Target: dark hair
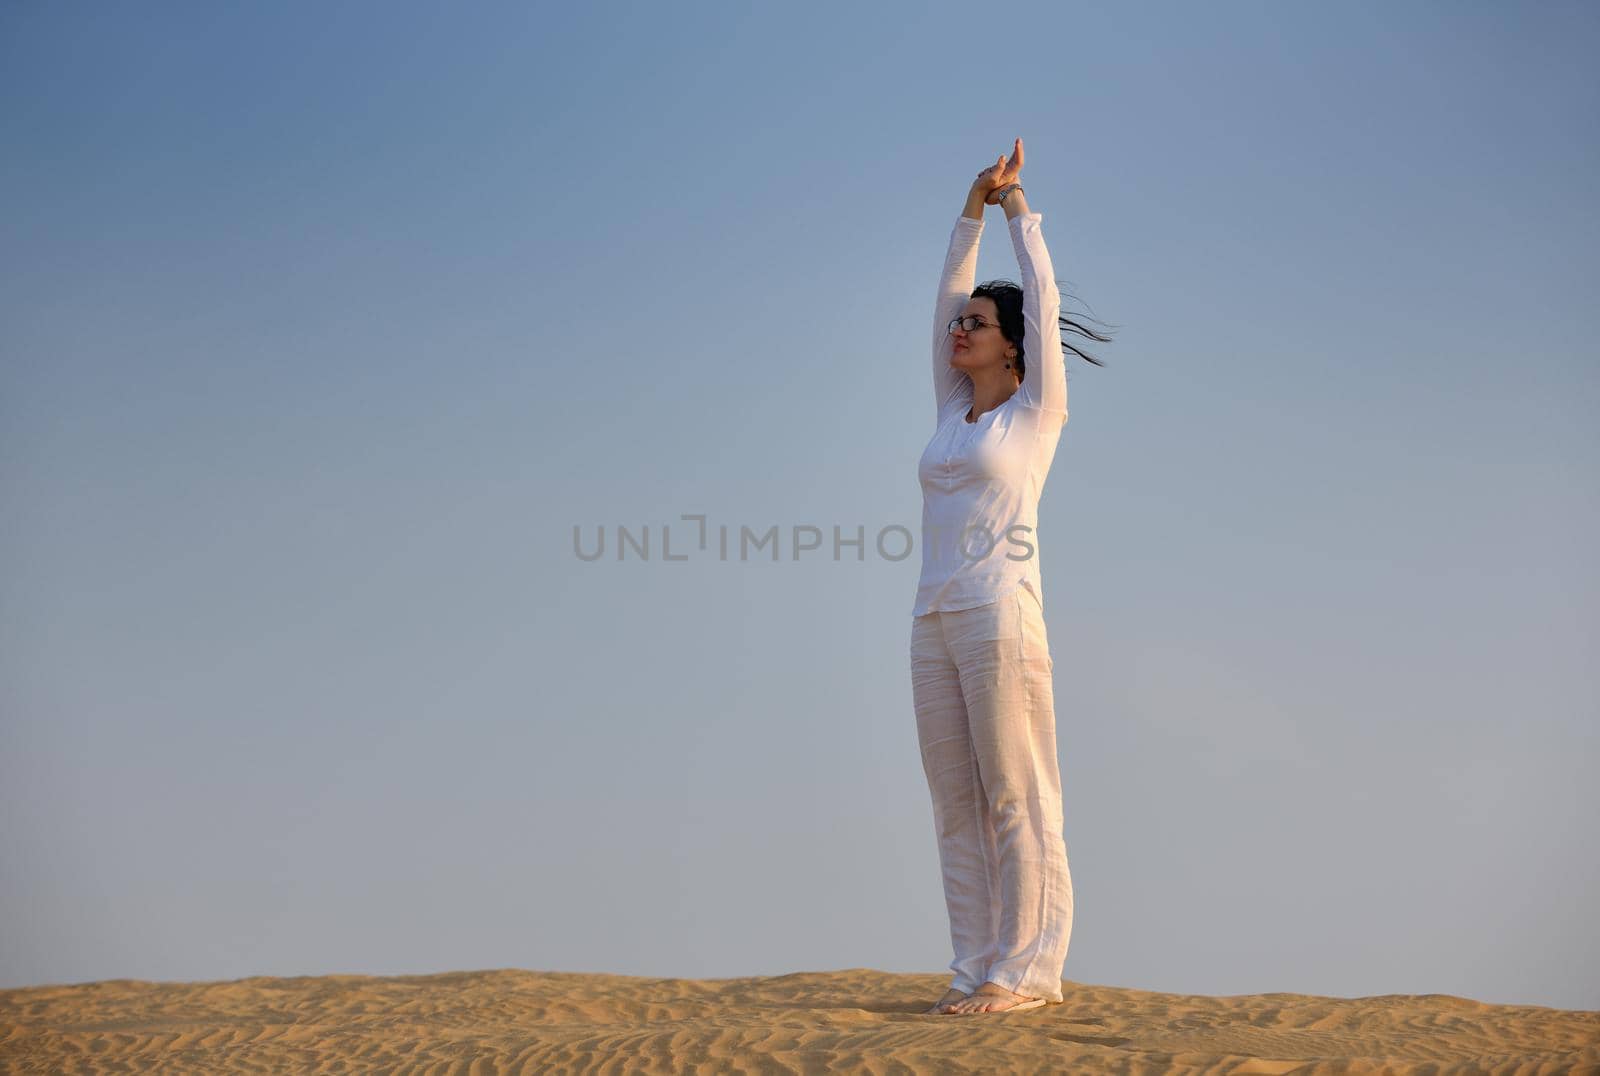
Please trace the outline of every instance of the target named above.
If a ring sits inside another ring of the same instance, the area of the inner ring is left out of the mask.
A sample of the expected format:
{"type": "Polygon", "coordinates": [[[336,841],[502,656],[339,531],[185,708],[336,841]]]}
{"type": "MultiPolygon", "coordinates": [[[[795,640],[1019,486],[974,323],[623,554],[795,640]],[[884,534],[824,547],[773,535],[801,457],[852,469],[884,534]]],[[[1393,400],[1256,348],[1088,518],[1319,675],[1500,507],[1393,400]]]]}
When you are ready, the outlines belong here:
{"type": "MultiPolygon", "coordinates": [[[[1026,375],[1025,332],[1023,313],[1023,290],[1015,283],[1004,279],[985,281],[972,291],[971,298],[990,298],[997,307],[1000,329],[1005,339],[1017,348],[1018,355],[1014,362],[1019,380],[1026,375]]],[[[1110,342],[1111,338],[1100,334],[1063,314],[1059,318],[1060,328],[1099,342],[1110,342]]],[[[1103,367],[1104,363],[1063,339],[1063,347],[1089,362],[1103,367]]]]}

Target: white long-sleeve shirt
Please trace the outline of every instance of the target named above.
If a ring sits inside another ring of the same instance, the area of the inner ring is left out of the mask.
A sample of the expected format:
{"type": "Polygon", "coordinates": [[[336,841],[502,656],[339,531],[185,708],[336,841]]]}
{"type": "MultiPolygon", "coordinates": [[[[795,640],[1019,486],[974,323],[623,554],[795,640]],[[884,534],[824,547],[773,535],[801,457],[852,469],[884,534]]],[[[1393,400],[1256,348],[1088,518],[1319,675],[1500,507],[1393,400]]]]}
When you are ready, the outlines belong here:
{"type": "Polygon", "coordinates": [[[919,460],[918,473],[923,493],[922,573],[912,616],[977,607],[1007,596],[1018,585],[1027,586],[1043,607],[1037,527],[1037,506],[1067,417],[1067,383],[1059,328],[1060,296],[1036,211],[1009,218],[1009,230],[1019,265],[1023,294],[1025,376],[1012,397],[969,423],[965,417],[973,403],[973,384],[966,373],[949,365],[954,344],[946,326],[961,312],[972,292],[983,222],[961,215],[953,228],[935,303],[932,359],[937,428],[919,460]]]}

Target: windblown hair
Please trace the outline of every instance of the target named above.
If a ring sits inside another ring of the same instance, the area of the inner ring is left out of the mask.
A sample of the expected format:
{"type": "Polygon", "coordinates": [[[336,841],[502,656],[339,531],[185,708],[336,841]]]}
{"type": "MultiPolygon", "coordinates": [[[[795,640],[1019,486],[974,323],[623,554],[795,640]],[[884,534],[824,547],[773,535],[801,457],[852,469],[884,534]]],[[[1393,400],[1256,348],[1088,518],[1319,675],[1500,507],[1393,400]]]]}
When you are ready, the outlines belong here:
{"type": "MultiPolygon", "coordinates": [[[[971,293],[972,298],[988,297],[997,307],[1000,329],[1005,339],[1016,347],[1018,355],[1014,362],[1019,380],[1026,374],[1025,332],[1023,313],[1023,291],[1018,284],[1002,279],[987,281],[978,285],[971,293]]],[[[1059,329],[1099,342],[1110,342],[1111,337],[1096,332],[1064,314],[1059,317],[1059,329]]],[[[1063,339],[1063,347],[1088,362],[1103,367],[1103,362],[1063,339]]],[[[1098,319],[1088,318],[1102,324],[1098,319]]]]}

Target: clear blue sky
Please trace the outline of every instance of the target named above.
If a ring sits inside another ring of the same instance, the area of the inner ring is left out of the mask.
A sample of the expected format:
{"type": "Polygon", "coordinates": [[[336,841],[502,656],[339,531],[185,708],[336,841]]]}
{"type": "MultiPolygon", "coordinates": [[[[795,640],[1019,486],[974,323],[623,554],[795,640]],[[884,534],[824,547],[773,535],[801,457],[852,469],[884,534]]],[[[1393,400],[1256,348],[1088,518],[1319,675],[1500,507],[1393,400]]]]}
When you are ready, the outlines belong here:
{"type": "MultiPolygon", "coordinates": [[[[1597,829],[1600,399],[1596,304],[1600,9],[1593,4],[896,5],[16,4],[0,11],[0,498],[0,984],[502,968],[717,978],[851,967],[940,973],[950,958],[928,794],[916,747],[907,652],[918,561],[879,558],[872,535],[920,519],[915,463],[931,431],[929,311],[944,246],[971,177],[1022,135],[1027,188],[1065,290],[1118,331],[1101,368],[1070,362],[1070,416],[1041,505],[1040,536],[1076,909],[1067,980],[1186,992],[1453,993],[1488,1001],[1600,1008],[1597,829]],[[660,559],[661,526],[688,553],[694,512],[716,527],[819,526],[830,544],[798,560],[660,559]],[[649,525],[652,559],[580,561],[572,531],[649,525]],[[869,536],[864,560],[831,558],[832,526],[869,536]]],[[[1001,212],[990,210],[978,278],[1017,276],[1001,212]]]]}

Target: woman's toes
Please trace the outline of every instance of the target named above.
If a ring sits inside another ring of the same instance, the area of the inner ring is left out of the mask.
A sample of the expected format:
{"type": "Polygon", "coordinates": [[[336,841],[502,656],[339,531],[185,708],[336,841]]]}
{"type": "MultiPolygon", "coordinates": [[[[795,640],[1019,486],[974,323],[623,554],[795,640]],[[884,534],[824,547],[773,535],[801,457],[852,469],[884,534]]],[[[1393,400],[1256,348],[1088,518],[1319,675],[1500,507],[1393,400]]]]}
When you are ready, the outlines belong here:
{"type": "Polygon", "coordinates": [[[982,1013],[1002,1011],[1034,999],[995,987],[990,989],[981,988],[956,1006],[955,1011],[963,1013],[982,1013]]]}

